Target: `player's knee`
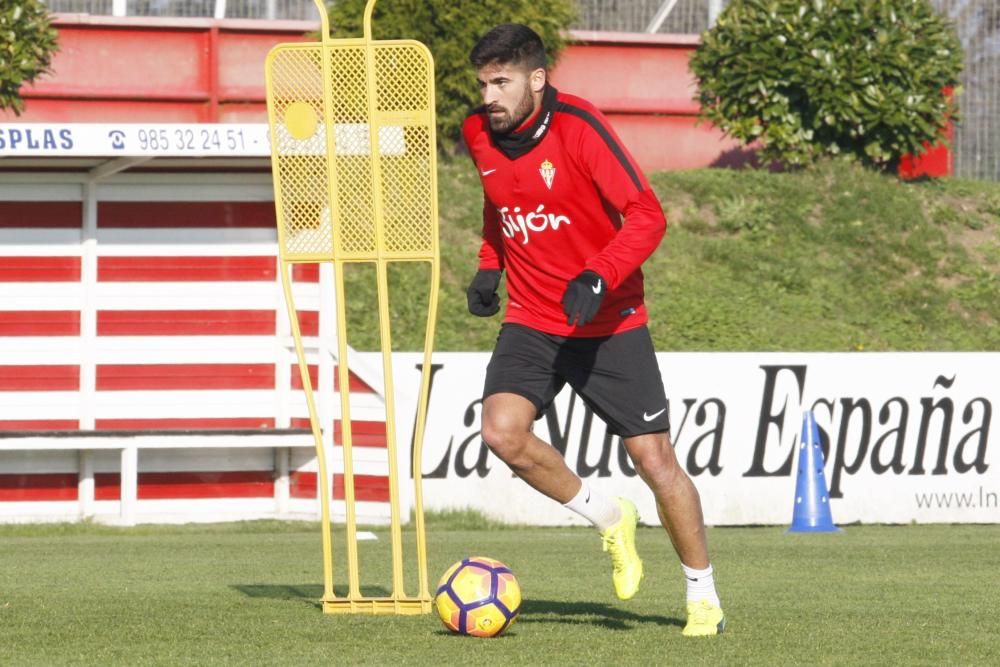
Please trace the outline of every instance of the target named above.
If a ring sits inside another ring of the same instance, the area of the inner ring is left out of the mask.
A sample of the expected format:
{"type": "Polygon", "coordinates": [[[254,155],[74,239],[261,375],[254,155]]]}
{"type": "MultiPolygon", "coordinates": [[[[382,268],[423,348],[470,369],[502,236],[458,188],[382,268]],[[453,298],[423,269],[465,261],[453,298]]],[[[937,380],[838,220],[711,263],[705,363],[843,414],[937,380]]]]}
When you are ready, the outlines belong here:
{"type": "Polygon", "coordinates": [[[509,465],[517,462],[524,449],[523,438],[520,433],[509,427],[501,421],[484,419],[482,426],[481,436],[484,442],[495,455],[509,465]]]}
{"type": "Polygon", "coordinates": [[[652,481],[654,474],[659,471],[659,467],[656,462],[652,460],[650,456],[638,456],[633,458],[633,465],[638,475],[642,479],[648,484],[652,481]]]}
{"type": "Polygon", "coordinates": [[[657,447],[647,447],[633,453],[632,457],[634,466],[640,478],[650,485],[671,485],[681,471],[675,457],[667,454],[661,449],[657,447]]]}

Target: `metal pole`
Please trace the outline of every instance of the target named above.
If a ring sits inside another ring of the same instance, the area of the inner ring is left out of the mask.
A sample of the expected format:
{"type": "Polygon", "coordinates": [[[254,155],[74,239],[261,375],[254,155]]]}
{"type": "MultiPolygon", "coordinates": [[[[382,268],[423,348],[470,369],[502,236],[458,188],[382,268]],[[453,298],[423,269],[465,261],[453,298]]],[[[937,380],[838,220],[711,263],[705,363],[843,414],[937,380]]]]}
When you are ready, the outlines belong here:
{"type": "Polygon", "coordinates": [[[118,17],[122,17],[127,15],[126,0],[113,0],[112,5],[112,15],[118,17]]]}
{"type": "Polygon", "coordinates": [[[710,29],[714,25],[719,14],[723,8],[723,4],[722,0],[708,0],[708,25],[710,29]]]}
{"type": "Polygon", "coordinates": [[[677,0],[664,0],[660,7],[650,22],[643,31],[650,34],[657,33],[677,3],[677,0]]]}

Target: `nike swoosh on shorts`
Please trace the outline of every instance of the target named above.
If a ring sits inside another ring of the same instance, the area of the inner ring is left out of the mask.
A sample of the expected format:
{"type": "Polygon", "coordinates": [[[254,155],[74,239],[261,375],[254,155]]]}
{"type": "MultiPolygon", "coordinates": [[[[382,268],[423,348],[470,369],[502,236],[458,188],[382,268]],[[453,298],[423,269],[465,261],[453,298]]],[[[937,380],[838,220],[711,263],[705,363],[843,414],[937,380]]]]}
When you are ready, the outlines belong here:
{"type": "Polygon", "coordinates": [[[666,408],[660,410],[650,415],[650,414],[644,412],[643,417],[644,421],[648,422],[654,419],[664,412],[666,408]]]}

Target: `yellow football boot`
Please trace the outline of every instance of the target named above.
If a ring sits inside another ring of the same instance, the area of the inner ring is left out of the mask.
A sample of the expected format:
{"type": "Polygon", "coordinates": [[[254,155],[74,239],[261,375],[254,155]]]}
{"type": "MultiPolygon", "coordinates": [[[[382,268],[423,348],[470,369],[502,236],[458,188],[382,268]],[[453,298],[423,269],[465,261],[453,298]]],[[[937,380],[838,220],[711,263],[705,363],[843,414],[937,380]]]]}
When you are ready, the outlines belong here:
{"type": "Polygon", "coordinates": [[[710,636],[720,634],[724,631],[725,623],[725,617],[721,607],[715,605],[707,600],[689,601],[687,605],[688,622],[682,632],[683,636],[691,637],[700,636],[710,636]]]}
{"type": "Polygon", "coordinates": [[[609,553],[612,561],[612,577],[615,590],[619,599],[627,600],[633,597],[637,591],[643,574],[643,566],[635,547],[635,535],[638,518],[637,509],[631,501],[621,498],[615,498],[621,509],[621,520],[601,533],[604,551],[609,553]]]}

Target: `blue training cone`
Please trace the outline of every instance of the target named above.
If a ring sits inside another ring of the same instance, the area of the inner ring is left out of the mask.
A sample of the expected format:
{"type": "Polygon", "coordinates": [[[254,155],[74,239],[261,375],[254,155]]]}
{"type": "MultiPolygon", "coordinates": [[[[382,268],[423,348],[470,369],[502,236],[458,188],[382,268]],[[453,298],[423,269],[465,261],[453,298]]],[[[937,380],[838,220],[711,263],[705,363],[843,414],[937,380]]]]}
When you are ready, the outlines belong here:
{"type": "Polygon", "coordinates": [[[819,431],[811,411],[806,411],[803,416],[803,421],[792,524],[787,532],[836,532],[841,531],[833,522],[824,470],[824,460],[819,435],[819,431]]]}

